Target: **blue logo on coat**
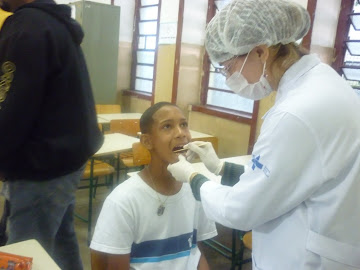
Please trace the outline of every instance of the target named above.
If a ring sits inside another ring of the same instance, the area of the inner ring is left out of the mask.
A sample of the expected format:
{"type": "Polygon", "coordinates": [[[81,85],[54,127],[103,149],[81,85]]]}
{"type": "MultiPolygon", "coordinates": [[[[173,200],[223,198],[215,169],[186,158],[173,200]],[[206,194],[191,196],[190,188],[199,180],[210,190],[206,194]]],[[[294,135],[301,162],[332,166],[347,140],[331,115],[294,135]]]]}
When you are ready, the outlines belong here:
{"type": "Polygon", "coordinates": [[[251,161],[252,161],[252,170],[255,170],[257,168],[263,171],[266,176],[269,177],[270,173],[270,170],[260,162],[260,155],[259,155],[255,157],[255,155],[253,155],[253,157],[251,161]]]}

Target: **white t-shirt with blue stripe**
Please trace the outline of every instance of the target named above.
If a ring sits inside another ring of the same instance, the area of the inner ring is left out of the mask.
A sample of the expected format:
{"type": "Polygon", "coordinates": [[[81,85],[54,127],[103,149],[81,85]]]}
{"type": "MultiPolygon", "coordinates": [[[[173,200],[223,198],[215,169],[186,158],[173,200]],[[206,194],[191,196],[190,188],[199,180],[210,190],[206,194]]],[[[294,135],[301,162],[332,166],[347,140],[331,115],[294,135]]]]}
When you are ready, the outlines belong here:
{"type": "Polygon", "coordinates": [[[90,248],[102,252],[112,254],[130,254],[130,269],[153,270],[153,269],[192,270],[197,269],[200,254],[196,241],[202,241],[213,237],[217,235],[215,224],[207,219],[200,203],[195,200],[191,191],[189,184],[183,184],[181,189],[177,194],[170,196],[159,195],[143,181],[138,174],[116,187],[106,199],[97,222],[90,248]],[[163,203],[166,199],[164,212],[162,216],[157,216],[157,210],[160,204],[159,197],[163,203]]]}

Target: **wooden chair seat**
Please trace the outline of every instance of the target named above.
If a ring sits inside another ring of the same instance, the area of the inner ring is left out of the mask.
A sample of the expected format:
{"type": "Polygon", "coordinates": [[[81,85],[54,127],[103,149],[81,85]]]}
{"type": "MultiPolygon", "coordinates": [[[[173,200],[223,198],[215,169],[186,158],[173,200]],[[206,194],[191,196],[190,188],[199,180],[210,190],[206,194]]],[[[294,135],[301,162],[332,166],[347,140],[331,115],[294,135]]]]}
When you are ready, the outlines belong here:
{"type": "Polygon", "coordinates": [[[136,137],[138,136],[138,132],[140,132],[140,120],[138,119],[116,119],[110,121],[110,132],[113,133],[121,133],[130,136],[136,137]]]}
{"type": "MultiPolygon", "coordinates": [[[[94,160],[93,169],[93,176],[94,178],[97,177],[109,175],[115,172],[115,171],[114,167],[109,164],[98,160],[94,160]]],[[[83,179],[87,179],[91,177],[90,176],[91,163],[89,160],[86,165],[86,167],[83,174],[83,179]]]]}
{"type": "Polygon", "coordinates": [[[117,113],[121,113],[121,106],[117,104],[97,104],[95,105],[96,113],[99,114],[106,114],[117,113]]]}
{"type": "Polygon", "coordinates": [[[242,241],[243,239],[244,246],[249,249],[252,250],[252,233],[251,231],[246,233],[245,232],[245,236],[244,234],[242,241]]]}
{"type": "Polygon", "coordinates": [[[131,156],[123,157],[120,156],[122,162],[124,166],[129,168],[134,167],[135,167],[134,163],[133,159],[134,160],[132,153],[131,152],[131,156]]]}
{"type": "Polygon", "coordinates": [[[128,168],[140,167],[149,164],[151,160],[151,156],[149,151],[139,142],[132,144],[132,150],[131,155],[122,157],[122,163],[128,168]]]}
{"type": "MultiPolygon", "coordinates": [[[[140,120],[138,119],[116,119],[110,121],[110,133],[121,133],[129,136],[138,137],[138,132],[140,132],[140,120]]],[[[126,176],[129,168],[137,167],[133,164],[133,151],[129,151],[129,152],[120,153],[119,158],[121,162],[121,166],[120,170],[124,171],[125,178],[126,176]]]]}

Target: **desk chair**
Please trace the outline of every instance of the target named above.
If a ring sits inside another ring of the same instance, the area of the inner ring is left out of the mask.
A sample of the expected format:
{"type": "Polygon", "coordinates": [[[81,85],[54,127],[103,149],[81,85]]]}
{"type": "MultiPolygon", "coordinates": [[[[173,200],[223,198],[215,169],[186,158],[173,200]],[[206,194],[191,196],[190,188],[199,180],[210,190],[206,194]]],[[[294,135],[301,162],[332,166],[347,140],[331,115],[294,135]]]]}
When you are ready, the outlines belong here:
{"type": "MultiPolygon", "coordinates": [[[[137,137],[139,132],[140,132],[140,120],[138,119],[117,119],[115,120],[111,120],[110,123],[110,133],[121,133],[130,136],[137,137]]],[[[120,154],[118,159],[117,169],[119,170],[123,170],[126,178],[129,168],[138,167],[133,165],[133,151],[128,151],[130,152],[125,152],[120,154]],[[120,160],[121,162],[122,169],[120,166],[120,160]]],[[[117,181],[119,180],[118,178],[117,181]]]]}
{"type": "Polygon", "coordinates": [[[92,201],[95,196],[96,188],[100,186],[111,186],[112,188],[113,182],[113,176],[115,171],[114,167],[107,163],[99,160],[94,160],[92,157],[87,163],[81,181],[89,181],[89,185],[81,185],[77,188],[82,189],[89,188],[89,198],[88,213],[86,218],[83,217],[77,214],[74,215],[81,220],[88,223],[88,235],[87,240],[89,246],[90,243],[90,239],[92,227],[92,201]],[[98,183],[98,179],[101,177],[106,177],[105,183],[101,184],[98,183]]]}
{"type": "Polygon", "coordinates": [[[121,113],[121,106],[117,104],[97,104],[95,105],[96,113],[99,114],[106,114],[117,113],[121,113]]]}
{"type": "Polygon", "coordinates": [[[128,170],[130,169],[141,170],[145,165],[149,164],[151,160],[151,156],[150,153],[141,142],[137,142],[132,145],[132,156],[123,159],[122,161],[124,165],[127,168],[125,177],[129,176],[128,175],[128,170]]]}
{"type": "Polygon", "coordinates": [[[110,133],[121,133],[130,136],[136,137],[138,136],[138,132],[140,132],[140,120],[138,119],[116,119],[110,121],[110,133]]]}
{"type": "Polygon", "coordinates": [[[252,231],[246,232],[233,229],[232,232],[232,243],[231,248],[222,244],[218,241],[212,239],[206,240],[202,242],[223,256],[231,261],[231,266],[230,270],[234,270],[236,269],[241,270],[243,264],[251,262],[253,260],[250,258],[243,259],[245,248],[252,250],[252,231]]]}

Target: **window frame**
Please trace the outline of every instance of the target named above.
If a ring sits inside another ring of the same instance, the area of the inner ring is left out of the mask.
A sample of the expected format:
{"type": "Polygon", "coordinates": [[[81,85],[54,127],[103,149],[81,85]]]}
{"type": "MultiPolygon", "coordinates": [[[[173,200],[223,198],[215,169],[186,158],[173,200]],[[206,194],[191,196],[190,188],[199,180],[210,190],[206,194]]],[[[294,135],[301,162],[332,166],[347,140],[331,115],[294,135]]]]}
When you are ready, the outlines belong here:
{"type": "MultiPolygon", "coordinates": [[[[332,67],[337,71],[339,75],[343,76],[344,75],[346,80],[348,80],[344,74],[342,68],[346,67],[345,58],[346,52],[348,49],[346,42],[351,41],[358,41],[349,39],[350,26],[353,25],[350,18],[350,14],[353,14],[353,8],[356,1],[360,5],[360,0],[341,0],[341,7],[338,22],[334,48],[335,50],[334,57],[335,61],[332,63],[332,67]]],[[[354,90],[359,93],[360,87],[356,86],[350,84],[354,90]]],[[[359,69],[359,67],[354,67],[354,69],[359,69]]],[[[356,80],[356,81],[360,82],[360,81],[356,80]]],[[[357,13],[359,12],[354,12],[357,13]]],[[[360,44],[360,39],[359,42],[360,44]]],[[[360,65],[360,60],[359,63],[360,65]]]]}
{"type": "MultiPolygon", "coordinates": [[[[253,112],[251,113],[229,109],[228,108],[210,105],[207,104],[207,99],[209,88],[210,70],[211,62],[208,55],[205,50],[203,61],[203,74],[201,82],[200,105],[193,105],[193,111],[197,111],[206,113],[215,116],[228,119],[234,121],[251,125],[251,127],[255,126],[256,130],[256,122],[258,115],[259,101],[254,101],[253,112]]],[[[216,8],[215,1],[226,1],[224,0],[208,0],[208,9],[206,21],[207,25],[214,16],[216,12],[216,8]]],[[[227,91],[224,89],[213,89],[216,91],[227,91]]]]}
{"type": "Polygon", "coordinates": [[[137,97],[143,99],[152,101],[153,99],[155,86],[156,76],[157,57],[158,51],[159,34],[160,26],[161,1],[157,4],[141,6],[141,0],[135,0],[134,24],[133,29],[132,54],[131,78],[130,90],[125,90],[123,95],[128,95],[137,97]],[[148,64],[140,64],[146,66],[153,66],[152,91],[150,92],[143,91],[137,90],[135,88],[136,79],[138,78],[146,80],[151,80],[147,78],[136,77],[136,71],[138,63],[137,58],[137,53],[140,51],[154,51],[154,65],[148,64]],[[139,34],[139,24],[142,22],[148,22],[150,21],[157,21],[157,31],[156,35],[145,35],[148,36],[156,36],[156,47],[154,50],[144,49],[138,49],[140,37],[145,36],[139,34]],[[156,20],[140,20],[140,9],[146,7],[153,7],[158,6],[158,15],[156,20]]]}
{"type": "Polygon", "coordinates": [[[334,57],[335,61],[332,63],[332,67],[340,74],[342,74],[341,68],[344,62],[345,54],[347,49],[346,46],[345,42],[347,39],[351,22],[348,15],[352,13],[352,8],[354,4],[355,0],[342,0],[341,3],[341,7],[339,16],[335,41],[335,47],[334,45],[335,53],[334,57]],[[345,28],[348,31],[344,31],[345,28]]]}

